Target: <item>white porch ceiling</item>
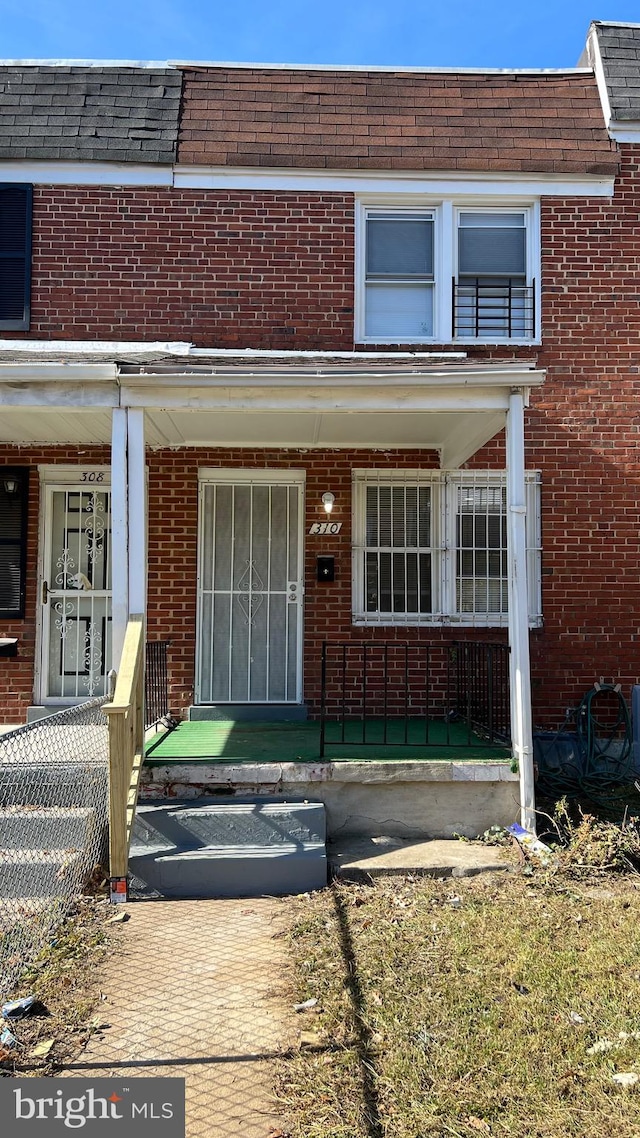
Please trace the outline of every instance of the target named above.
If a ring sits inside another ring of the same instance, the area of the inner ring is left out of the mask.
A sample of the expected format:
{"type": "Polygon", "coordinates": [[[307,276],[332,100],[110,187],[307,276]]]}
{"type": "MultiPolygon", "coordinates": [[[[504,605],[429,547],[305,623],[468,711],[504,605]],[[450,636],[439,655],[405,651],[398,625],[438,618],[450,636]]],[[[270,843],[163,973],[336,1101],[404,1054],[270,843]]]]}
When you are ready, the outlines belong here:
{"type": "MultiPolygon", "coordinates": [[[[151,409],[145,415],[146,442],[149,447],[228,447],[257,446],[291,448],[375,448],[380,449],[409,448],[434,449],[441,453],[443,466],[457,465],[502,429],[506,418],[501,411],[456,413],[387,413],[343,412],[316,414],[308,412],[272,412],[168,411],[151,409]]],[[[111,440],[111,410],[55,411],[4,407],[0,416],[0,442],[21,445],[74,445],[109,444],[111,440]]]]}

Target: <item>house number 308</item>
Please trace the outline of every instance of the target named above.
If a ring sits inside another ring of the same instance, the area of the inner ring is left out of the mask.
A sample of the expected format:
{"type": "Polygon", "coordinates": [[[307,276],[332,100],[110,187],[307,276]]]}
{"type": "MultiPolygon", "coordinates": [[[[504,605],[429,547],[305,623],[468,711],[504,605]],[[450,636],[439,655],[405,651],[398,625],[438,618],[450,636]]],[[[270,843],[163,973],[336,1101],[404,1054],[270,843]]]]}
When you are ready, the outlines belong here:
{"type": "Polygon", "coordinates": [[[105,475],[103,471],[83,471],[81,474],[80,481],[84,483],[88,482],[95,483],[103,483],[105,475]]]}

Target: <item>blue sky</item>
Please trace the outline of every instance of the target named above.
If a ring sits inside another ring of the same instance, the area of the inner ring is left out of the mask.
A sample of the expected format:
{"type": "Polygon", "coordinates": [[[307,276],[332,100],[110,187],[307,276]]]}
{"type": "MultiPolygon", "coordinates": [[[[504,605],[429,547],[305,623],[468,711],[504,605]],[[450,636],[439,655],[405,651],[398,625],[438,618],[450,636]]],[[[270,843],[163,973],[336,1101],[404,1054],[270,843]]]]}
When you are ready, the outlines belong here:
{"type": "Polygon", "coordinates": [[[590,19],[640,21],[640,2],[595,0],[458,0],[276,0],[139,0],[0,0],[0,58],[192,59],[269,62],[482,67],[573,67],[581,52],[590,19]]]}

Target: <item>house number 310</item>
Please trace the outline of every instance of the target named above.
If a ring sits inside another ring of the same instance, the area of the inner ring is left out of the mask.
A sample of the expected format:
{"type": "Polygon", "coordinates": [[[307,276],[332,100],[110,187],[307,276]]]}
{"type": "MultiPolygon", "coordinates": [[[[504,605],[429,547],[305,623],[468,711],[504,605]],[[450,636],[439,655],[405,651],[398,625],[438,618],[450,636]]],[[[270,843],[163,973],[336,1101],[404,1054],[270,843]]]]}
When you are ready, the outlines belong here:
{"type": "Polygon", "coordinates": [[[316,523],[312,524],[309,531],[310,535],[334,535],[339,533],[342,526],[342,522],[324,522],[322,523],[316,523]]]}

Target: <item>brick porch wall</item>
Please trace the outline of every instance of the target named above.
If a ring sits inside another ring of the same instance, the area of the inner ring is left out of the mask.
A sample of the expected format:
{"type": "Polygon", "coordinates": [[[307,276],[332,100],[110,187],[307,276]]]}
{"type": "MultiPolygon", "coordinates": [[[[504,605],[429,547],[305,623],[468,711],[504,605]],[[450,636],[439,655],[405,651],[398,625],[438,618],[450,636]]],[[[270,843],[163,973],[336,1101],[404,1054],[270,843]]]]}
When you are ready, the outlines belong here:
{"type": "MultiPolygon", "coordinates": [[[[344,525],[336,537],[306,537],[305,570],[306,586],[304,656],[305,699],[318,706],[321,640],[406,640],[412,642],[446,642],[457,638],[505,639],[503,631],[391,627],[354,627],[351,622],[351,473],[353,466],[385,469],[435,466],[434,452],[404,451],[367,452],[363,451],[306,452],[271,450],[198,449],[149,451],[149,639],[170,639],[169,662],[172,710],[182,712],[193,700],[195,642],[198,466],[306,469],[306,528],[323,517],[320,494],[330,487],[336,495],[333,517],[344,525]],[[336,556],[336,581],[322,586],[315,581],[315,558],[322,552],[336,556]]],[[[542,726],[555,726],[600,673],[621,678],[627,695],[637,676],[637,633],[634,623],[638,608],[634,555],[624,555],[632,546],[633,520],[610,519],[610,489],[622,514],[638,509],[634,475],[619,480],[616,488],[605,482],[606,464],[597,465],[593,454],[584,454],[583,478],[566,479],[548,468],[543,483],[544,568],[543,589],[544,629],[531,631],[535,719],[542,726]],[[621,579],[636,591],[628,604],[615,587],[621,579]],[[601,533],[608,535],[609,565],[601,545],[601,533]],[[591,510],[590,522],[583,522],[586,496],[591,510]],[[594,553],[595,565],[581,552],[585,546],[594,553]]],[[[25,622],[3,623],[1,633],[20,637],[19,658],[0,660],[0,722],[19,722],[32,699],[35,644],[38,501],[38,475],[32,470],[29,524],[27,615],[25,622]]],[[[28,449],[7,448],[0,452],[0,464],[73,463],[79,461],[73,448],[28,449]]],[[[503,450],[498,440],[475,458],[474,467],[503,466],[503,450]]],[[[86,447],[80,461],[86,465],[108,461],[107,449],[86,447]]],[[[547,416],[537,411],[529,416],[528,432],[531,437],[547,416]]],[[[532,449],[527,463],[534,468],[542,453],[532,449]]],[[[557,465],[560,471],[564,457],[558,446],[557,465]]],[[[569,459],[575,452],[574,444],[564,452],[569,459]]]]}

